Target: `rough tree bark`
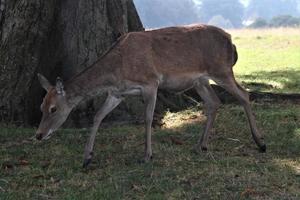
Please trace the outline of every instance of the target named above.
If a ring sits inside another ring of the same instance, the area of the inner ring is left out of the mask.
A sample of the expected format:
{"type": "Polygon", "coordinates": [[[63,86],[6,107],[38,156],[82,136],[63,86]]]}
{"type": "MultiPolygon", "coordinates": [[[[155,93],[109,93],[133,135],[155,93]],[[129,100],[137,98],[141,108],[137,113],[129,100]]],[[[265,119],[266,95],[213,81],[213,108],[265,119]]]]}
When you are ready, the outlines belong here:
{"type": "Polygon", "coordinates": [[[0,120],[7,122],[18,122],[31,125],[35,124],[39,121],[40,115],[39,107],[44,92],[37,82],[36,73],[40,72],[54,82],[57,75],[59,75],[66,80],[81,70],[95,62],[108,47],[121,35],[129,31],[138,31],[144,29],[136,11],[132,0],[49,0],[45,1],[37,0],[0,0],[0,116],[0,120]]]}

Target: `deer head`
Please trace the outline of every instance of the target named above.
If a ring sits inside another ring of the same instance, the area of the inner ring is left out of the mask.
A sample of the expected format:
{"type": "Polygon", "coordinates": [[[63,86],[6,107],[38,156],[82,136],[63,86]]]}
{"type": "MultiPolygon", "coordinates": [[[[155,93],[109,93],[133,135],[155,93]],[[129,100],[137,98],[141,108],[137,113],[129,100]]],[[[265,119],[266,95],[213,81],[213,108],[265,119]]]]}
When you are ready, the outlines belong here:
{"type": "Polygon", "coordinates": [[[39,127],[36,133],[36,138],[39,140],[46,139],[50,138],[51,134],[59,128],[64,122],[67,118],[72,109],[67,100],[66,95],[67,95],[64,89],[63,81],[58,77],[56,81],[56,85],[52,86],[46,78],[40,74],[38,74],[39,81],[42,86],[47,92],[46,96],[45,96],[41,105],[41,110],[43,114],[39,127]]]}

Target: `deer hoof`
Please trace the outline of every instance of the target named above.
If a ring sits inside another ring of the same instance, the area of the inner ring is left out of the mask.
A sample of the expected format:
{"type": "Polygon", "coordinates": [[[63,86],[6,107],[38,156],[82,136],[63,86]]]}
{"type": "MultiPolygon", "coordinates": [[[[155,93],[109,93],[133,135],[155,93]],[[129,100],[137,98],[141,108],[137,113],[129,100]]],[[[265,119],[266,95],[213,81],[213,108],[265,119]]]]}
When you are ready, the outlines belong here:
{"type": "Polygon", "coordinates": [[[206,147],[201,147],[201,151],[203,152],[207,152],[208,150],[208,148],[206,147]]]}
{"type": "Polygon", "coordinates": [[[198,154],[202,152],[207,152],[208,150],[208,148],[206,146],[202,146],[198,144],[194,146],[193,151],[198,154]]]}
{"type": "Polygon", "coordinates": [[[265,144],[261,146],[260,147],[260,152],[262,153],[266,153],[266,150],[267,148],[265,144]]]}
{"type": "Polygon", "coordinates": [[[144,163],[146,163],[152,160],[153,158],[152,154],[151,156],[146,156],[144,159],[144,163]]]}
{"type": "Polygon", "coordinates": [[[91,162],[91,158],[89,159],[85,159],[83,163],[83,168],[87,168],[88,166],[91,162]]]}
{"type": "Polygon", "coordinates": [[[140,164],[144,164],[150,162],[153,158],[152,154],[151,156],[148,156],[143,159],[139,159],[138,162],[140,164]]]}

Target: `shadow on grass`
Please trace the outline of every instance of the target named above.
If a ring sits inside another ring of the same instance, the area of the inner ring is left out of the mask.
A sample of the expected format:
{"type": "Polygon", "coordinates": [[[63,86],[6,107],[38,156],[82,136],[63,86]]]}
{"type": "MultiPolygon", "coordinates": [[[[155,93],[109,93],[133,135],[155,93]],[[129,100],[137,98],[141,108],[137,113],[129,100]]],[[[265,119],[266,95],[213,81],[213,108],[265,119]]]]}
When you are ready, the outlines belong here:
{"type": "Polygon", "coordinates": [[[266,91],[278,93],[300,93],[300,70],[294,70],[290,70],[270,71],[271,72],[265,71],[261,71],[255,72],[249,75],[239,75],[237,76],[241,81],[242,79],[242,85],[248,88],[253,91],[266,91]]]}

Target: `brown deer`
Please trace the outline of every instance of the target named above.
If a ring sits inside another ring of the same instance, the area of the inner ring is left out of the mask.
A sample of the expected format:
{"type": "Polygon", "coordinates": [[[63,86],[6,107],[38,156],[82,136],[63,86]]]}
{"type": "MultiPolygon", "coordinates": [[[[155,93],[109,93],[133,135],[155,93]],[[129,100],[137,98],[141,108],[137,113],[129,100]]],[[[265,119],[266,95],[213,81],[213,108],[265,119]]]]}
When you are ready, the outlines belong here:
{"type": "Polygon", "coordinates": [[[216,27],[205,25],[192,25],[188,26],[166,28],[142,32],[132,32],[121,37],[112,48],[105,53],[98,61],[65,83],[58,78],[56,82],[56,86],[52,86],[42,75],[38,74],[40,84],[48,91],[41,106],[43,114],[39,127],[36,133],[36,138],[40,140],[49,138],[51,134],[61,126],[73,108],[81,102],[107,92],[107,98],[103,106],[95,115],[90,137],[85,147],[84,156],[84,168],[90,163],[96,134],[100,124],[107,114],[120,104],[126,95],[142,95],[145,103],[145,155],[144,160],[148,161],[152,158],[151,137],[151,130],[158,89],[179,92],[194,88],[204,101],[207,115],[207,120],[203,135],[199,138],[196,148],[200,150],[207,150],[209,136],[220,101],[209,83],[210,79],[225,89],[238,99],[246,113],[254,140],[262,152],[266,151],[264,140],[256,125],[255,118],[250,108],[249,95],[235,80],[232,68],[237,60],[237,52],[229,34],[216,27]]]}

